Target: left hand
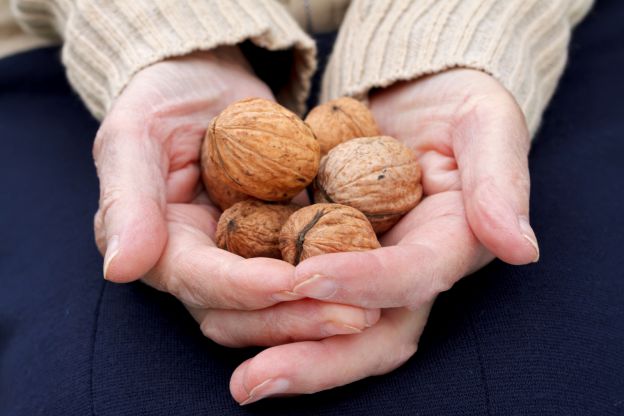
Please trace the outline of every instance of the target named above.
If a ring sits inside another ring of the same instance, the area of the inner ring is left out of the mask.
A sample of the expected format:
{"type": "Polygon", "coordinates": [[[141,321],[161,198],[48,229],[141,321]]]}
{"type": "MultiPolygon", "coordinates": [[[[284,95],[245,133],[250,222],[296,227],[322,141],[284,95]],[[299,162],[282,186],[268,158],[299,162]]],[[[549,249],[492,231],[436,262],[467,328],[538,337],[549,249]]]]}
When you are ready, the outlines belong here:
{"type": "Polygon", "coordinates": [[[283,394],[311,393],[346,384],[368,376],[386,373],[398,367],[414,353],[432,304],[438,294],[448,289],[460,278],[479,269],[496,257],[511,264],[519,265],[537,261],[539,252],[535,235],[528,222],[530,184],[527,159],[530,140],[524,116],[511,94],[492,77],[480,71],[456,69],[410,82],[396,84],[371,97],[371,107],[382,131],[402,141],[414,150],[423,170],[423,187],[426,198],[381,238],[382,248],[373,251],[329,254],[310,258],[298,265],[295,272],[294,292],[314,299],[369,308],[386,308],[378,324],[361,334],[336,336],[319,341],[300,342],[270,348],[242,364],[232,376],[230,387],[234,398],[241,403],[249,403],[268,396],[283,394]]]}
{"type": "Polygon", "coordinates": [[[209,51],[201,51],[156,63],[138,72],[117,99],[98,132],[93,151],[100,181],[100,205],[94,221],[96,241],[105,258],[104,275],[110,281],[123,283],[140,279],[147,284],[176,296],[197,320],[204,334],[214,341],[226,346],[274,345],[295,340],[318,340],[332,335],[357,333],[376,323],[380,311],[307,299],[294,302],[282,302],[303,298],[284,292],[292,287],[294,266],[276,259],[262,258],[245,259],[215,246],[215,232],[220,212],[208,198],[201,184],[199,160],[201,142],[209,121],[232,102],[250,96],[274,99],[271,91],[255,74],[238,48],[225,46],[209,51]]]}

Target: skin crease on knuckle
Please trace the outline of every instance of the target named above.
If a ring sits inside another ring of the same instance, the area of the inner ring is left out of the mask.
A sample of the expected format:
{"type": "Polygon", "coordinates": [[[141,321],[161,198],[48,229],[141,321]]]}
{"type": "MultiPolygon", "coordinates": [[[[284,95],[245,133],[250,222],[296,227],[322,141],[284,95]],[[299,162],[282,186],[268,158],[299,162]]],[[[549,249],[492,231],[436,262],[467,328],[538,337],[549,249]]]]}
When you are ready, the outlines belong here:
{"type": "MultiPolygon", "coordinates": [[[[278,316],[274,308],[269,308],[264,311],[265,315],[262,321],[262,326],[259,332],[263,333],[264,336],[269,345],[278,345],[295,341],[294,332],[301,333],[296,330],[296,325],[293,325],[292,316],[278,316]]],[[[302,319],[295,317],[297,321],[302,319]]]]}

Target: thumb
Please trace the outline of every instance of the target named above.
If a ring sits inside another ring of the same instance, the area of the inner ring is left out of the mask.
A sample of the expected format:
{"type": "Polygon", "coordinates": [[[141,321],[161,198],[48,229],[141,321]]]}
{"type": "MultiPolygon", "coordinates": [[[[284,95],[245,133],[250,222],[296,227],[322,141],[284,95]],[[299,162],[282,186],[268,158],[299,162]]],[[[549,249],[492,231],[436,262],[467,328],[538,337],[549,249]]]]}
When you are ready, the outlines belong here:
{"type": "Polygon", "coordinates": [[[96,138],[93,152],[100,182],[100,197],[99,208],[94,220],[96,239],[99,248],[104,253],[104,278],[119,283],[124,283],[139,279],[156,264],[166,244],[167,232],[164,215],[165,207],[165,171],[163,150],[161,145],[148,137],[147,129],[137,123],[131,123],[135,127],[125,128],[129,123],[110,119],[105,121],[96,138]]]}
{"type": "Polygon", "coordinates": [[[530,184],[528,165],[528,153],[530,145],[530,139],[523,114],[511,95],[505,94],[500,99],[490,100],[484,106],[482,101],[477,103],[461,118],[453,144],[461,178],[467,218],[471,228],[482,244],[496,256],[507,263],[519,265],[537,261],[539,257],[539,250],[536,236],[529,223],[529,206],[530,184]]]}

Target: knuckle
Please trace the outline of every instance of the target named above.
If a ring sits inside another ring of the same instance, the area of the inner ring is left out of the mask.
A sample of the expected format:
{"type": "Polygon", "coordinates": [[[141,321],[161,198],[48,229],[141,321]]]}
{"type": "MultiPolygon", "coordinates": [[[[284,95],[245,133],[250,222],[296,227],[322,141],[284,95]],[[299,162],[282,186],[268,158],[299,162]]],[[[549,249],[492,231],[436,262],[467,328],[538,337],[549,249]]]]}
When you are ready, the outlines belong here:
{"type": "Polygon", "coordinates": [[[203,335],[207,338],[220,345],[233,348],[243,346],[243,344],[229,333],[225,328],[220,325],[218,319],[212,319],[211,312],[208,312],[200,324],[200,329],[203,335]]]}
{"type": "Polygon", "coordinates": [[[422,302],[422,293],[419,291],[410,290],[406,290],[400,293],[401,299],[400,299],[401,303],[410,309],[417,308],[422,302]]]}
{"type": "Polygon", "coordinates": [[[104,121],[100,130],[106,137],[117,137],[121,135],[125,135],[129,132],[135,132],[143,130],[145,125],[144,121],[145,117],[140,113],[133,111],[129,111],[135,109],[127,109],[121,108],[119,109],[113,109],[104,121]]]}
{"type": "Polygon", "coordinates": [[[107,150],[109,150],[108,144],[117,140],[139,139],[148,137],[144,134],[148,129],[147,117],[143,114],[133,109],[113,108],[103,121],[96,133],[92,149],[92,153],[97,165],[97,162],[107,150]]]}
{"type": "Polygon", "coordinates": [[[248,310],[257,309],[265,306],[262,301],[258,301],[259,298],[258,293],[259,289],[257,276],[248,276],[248,272],[242,274],[233,269],[238,268],[244,270],[248,268],[245,265],[245,259],[242,259],[243,264],[237,263],[231,263],[226,267],[216,272],[221,276],[221,281],[219,284],[217,296],[223,304],[236,309],[243,310],[248,310]]]}
{"type": "Polygon", "coordinates": [[[428,295],[426,301],[430,300],[439,294],[445,292],[449,290],[453,287],[454,283],[458,281],[462,276],[451,274],[446,276],[440,276],[434,279],[434,283],[431,291],[428,295]]]}
{"type": "Polygon", "coordinates": [[[105,118],[96,133],[95,139],[93,145],[93,155],[96,160],[97,161],[102,154],[106,144],[108,142],[114,138],[118,132],[122,130],[118,125],[119,116],[113,111],[105,118]]]}
{"type": "Polygon", "coordinates": [[[434,300],[439,294],[449,290],[459,278],[439,275],[430,276],[429,283],[423,285],[417,290],[412,290],[406,291],[405,296],[404,304],[409,310],[414,311],[418,310],[425,304],[434,300]]]}
{"type": "Polygon", "coordinates": [[[215,339],[217,331],[216,326],[211,316],[212,311],[206,311],[204,316],[200,323],[200,330],[204,336],[210,339],[215,339]]]}
{"type": "Polygon", "coordinates": [[[519,168],[514,170],[511,174],[509,179],[513,189],[524,193],[528,193],[530,186],[530,179],[527,173],[526,168],[519,168]]]}
{"type": "Polygon", "coordinates": [[[227,275],[217,270],[206,271],[200,268],[195,260],[206,256],[206,252],[199,246],[187,246],[175,248],[176,244],[169,242],[161,259],[149,277],[160,285],[162,290],[171,294],[191,306],[201,308],[222,308],[242,310],[250,309],[245,303],[245,299],[239,293],[246,293],[239,291],[233,280],[227,278],[227,275]],[[216,276],[212,279],[203,277],[210,275],[216,276]],[[225,281],[221,280],[217,275],[224,276],[225,281]]]}
{"type": "Polygon", "coordinates": [[[401,343],[396,345],[388,354],[384,354],[383,357],[372,370],[372,375],[381,375],[398,368],[403,365],[416,353],[417,347],[417,343],[410,343],[401,343]]]}
{"type": "Polygon", "coordinates": [[[210,306],[205,297],[205,288],[198,287],[193,278],[194,275],[187,257],[187,253],[183,250],[177,250],[173,251],[171,247],[167,247],[162,257],[150,275],[150,278],[164,291],[171,294],[178,299],[193,307],[200,308],[205,308],[210,306]]]}
{"type": "Polygon", "coordinates": [[[416,352],[418,346],[416,342],[408,342],[399,346],[395,352],[393,359],[390,363],[391,368],[397,368],[405,364],[416,352]]]}
{"type": "Polygon", "coordinates": [[[215,288],[213,295],[216,302],[225,307],[246,311],[254,309],[254,305],[250,305],[248,300],[244,293],[248,293],[250,290],[241,289],[241,285],[229,276],[225,275],[224,277],[225,281],[220,283],[218,287],[215,288]]]}
{"type": "Polygon", "coordinates": [[[187,294],[195,294],[193,289],[189,285],[185,277],[186,275],[187,259],[183,258],[184,250],[174,250],[175,245],[169,240],[166,245],[161,256],[156,264],[145,276],[146,283],[159,290],[168,293],[172,295],[181,301],[188,307],[202,309],[206,307],[202,302],[197,302],[194,296],[188,296],[187,294]]]}

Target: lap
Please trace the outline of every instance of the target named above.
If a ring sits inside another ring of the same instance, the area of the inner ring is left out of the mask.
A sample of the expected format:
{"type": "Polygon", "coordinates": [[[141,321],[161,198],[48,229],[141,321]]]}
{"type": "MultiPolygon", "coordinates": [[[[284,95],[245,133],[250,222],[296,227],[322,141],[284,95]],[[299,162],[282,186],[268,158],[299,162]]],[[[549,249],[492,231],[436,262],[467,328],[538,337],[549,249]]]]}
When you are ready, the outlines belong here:
{"type": "Polygon", "coordinates": [[[258,350],[230,350],[204,339],[193,320],[175,300],[139,284],[115,285],[102,281],[101,259],[92,241],[91,223],[99,192],[89,150],[97,125],[66,86],[55,49],[40,50],[0,61],[0,183],[2,191],[0,255],[0,414],[60,414],[279,414],[621,414],[624,410],[624,311],[622,305],[624,282],[621,248],[624,244],[624,150],[623,89],[619,70],[624,66],[624,49],[618,22],[624,7],[603,1],[574,38],[571,62],[534,145],[530,159],[532,176],[532,221],[541,242],[542,258],[538,264],[515,268],[496,262],[462,281],[438,299],[416,356],[394,373],[312,396],[269,401],[241,409],[229,396],[228,379],[235,366],[258,350]]]}

